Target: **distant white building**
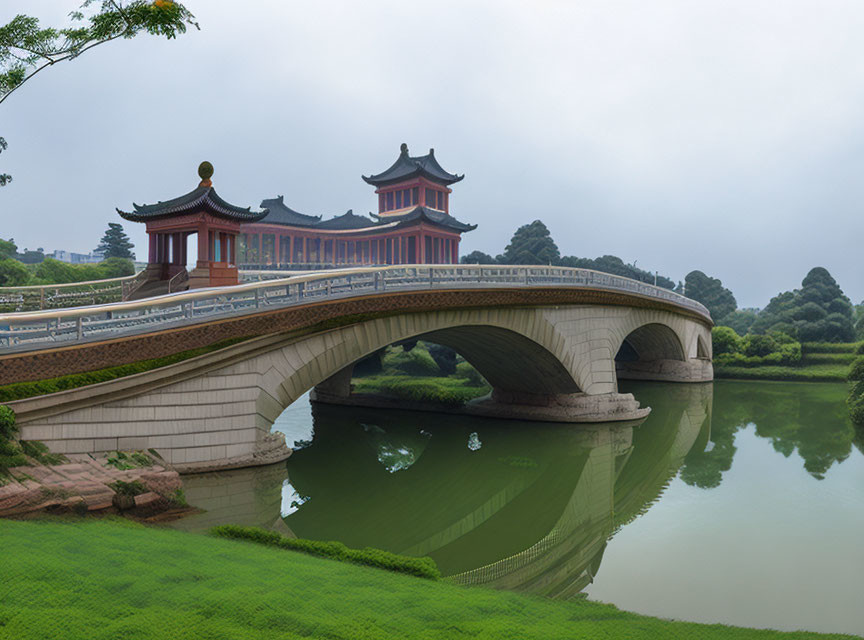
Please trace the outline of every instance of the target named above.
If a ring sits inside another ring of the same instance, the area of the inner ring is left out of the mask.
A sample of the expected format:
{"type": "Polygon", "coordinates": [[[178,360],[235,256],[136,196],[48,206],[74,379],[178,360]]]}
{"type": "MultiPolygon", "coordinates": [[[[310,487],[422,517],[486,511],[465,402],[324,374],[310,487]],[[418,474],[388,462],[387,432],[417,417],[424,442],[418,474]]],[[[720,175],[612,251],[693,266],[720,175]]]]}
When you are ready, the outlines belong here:
{"type": "Polygon", "coordinates": [[[88,254],[75,253],[64,250],[56,250],[48,256],[59,261],[75,264],[96,263],[100,262],[104,259],[103,252],[95,250],[88,254]]]}

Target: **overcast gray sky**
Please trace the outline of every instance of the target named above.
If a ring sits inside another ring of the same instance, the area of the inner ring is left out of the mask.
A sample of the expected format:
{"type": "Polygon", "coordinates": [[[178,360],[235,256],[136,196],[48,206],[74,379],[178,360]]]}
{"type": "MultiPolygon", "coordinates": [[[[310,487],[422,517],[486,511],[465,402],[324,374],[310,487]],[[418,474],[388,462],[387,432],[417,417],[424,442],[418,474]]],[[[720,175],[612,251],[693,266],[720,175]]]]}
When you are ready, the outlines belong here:
{"type": "MultiPolygon", "coordinates": [[[[0,132],[11,146],[0,158],[0,169],[14,175],[14,183],[0,190],[0,237],[14,237],[21,247],[90,251],[119,207],[175,197],[197,186],[197,164],[205,158],[215,164],[214,186],[230,202],[246,206],[281,193],[291,207],[312,214],[364,213],[376,208],[373,190],[359,177],[388,167],[405,141],[414,154],[433,148],[445,169],[467,175],[451,196],[451,214],[480,227],[464,237],[463,249],[500,253],[517,226],[539,218],[548,225],[563,254],[591,257],[610,253],[678,280],[695,268],[722,279],[743,306],[764,306],[775,293],[796,287],[811,266],[826,266],[856,304],[864,298],[864,182],[864,4],[859,1],[534,1],[336,2],[185,0],[202,26],[173,42],[149,36],[108,44],[43,73],[0,106],[0,132]]],[[[5,0],[0,7],[0,24],[22,11],[61,25],[76,0],[5,0]]],[[[124,223],[141,258],[145,255],[144,226],[124,223]]]]}

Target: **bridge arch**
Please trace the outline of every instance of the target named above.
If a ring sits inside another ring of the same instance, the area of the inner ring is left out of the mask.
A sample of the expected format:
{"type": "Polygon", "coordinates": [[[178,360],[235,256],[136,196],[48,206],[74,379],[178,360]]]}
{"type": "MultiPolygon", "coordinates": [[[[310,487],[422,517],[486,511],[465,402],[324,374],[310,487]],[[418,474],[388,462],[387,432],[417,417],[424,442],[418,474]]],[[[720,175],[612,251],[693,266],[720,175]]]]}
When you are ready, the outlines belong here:
{"type": "Polygon", "coordinates": [[[686,360],[685,350],[680,337],[669,325],[658,322],[649,322],[634,329],[622,340],[618,353],[624,349],[627,355],[636,354],[636,360],[646,361],[663,360],[677,360],[682,361],[686,360]]]}
{"type": "Polygon", "coordinates": [[[631,395],[618,393],[617,377],[687,382],[711,380],[711,361],[697,359],[697,336],[710,340],[709,325],[691,316],[658,309],[592,304],[497,306],[417,311],[355,317],[353,324],[327,328],[320,325],[289,333],[272,332],[195,359],[145,374],[140,381],[124,379],[73,391],[50,406],[42,399],[15,402],[23,438],[43,440],[58,454],[153,448],[179,468],[193,470],[265,463],[286,448],[270,430],[276,418],[305,392],[337,378],[359,360],[391,344],[421,337],[453,348],[474,364],[495,389],[488,400],[467,408],[502,417],[569,422],[631,420],[647,413],[631,395]],[[615,356],[628,336],[633,348],[664,358],[627,363],[626,371],[616,370],[615,356]]]}

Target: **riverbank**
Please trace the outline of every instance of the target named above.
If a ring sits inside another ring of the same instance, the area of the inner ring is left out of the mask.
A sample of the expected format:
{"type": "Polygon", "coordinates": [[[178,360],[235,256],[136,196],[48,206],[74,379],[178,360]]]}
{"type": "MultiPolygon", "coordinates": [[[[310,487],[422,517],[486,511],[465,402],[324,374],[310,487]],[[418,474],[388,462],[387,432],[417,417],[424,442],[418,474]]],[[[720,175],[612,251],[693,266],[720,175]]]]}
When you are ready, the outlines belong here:
{"type": "Polygon", "coordinates": [[[163,639],[224,638],[237,639],[323,637],[336,639],[449,638],[465,635],[481,638],[559,639],[590,638],[691,638],[726,640],[784,638],[833,640],[852,636],[776,632],[661,620],[624,612],[612,606],[583,600],[555,601],[481,588],[466,588],[332,561],[244,542],[221,539],[115,521],[0,521],[0,543],[4,551],[4,577],[0,607],[0,638],[37,639],[48,637],[95,640],[122,637],[163,639]]]}
{"type": "Polygon", "coordinates": [[[63,457],[46,464],[29,456],[26,460],[28,464],[5,469],[0,477],[0,518],[17,517],[31,517],[45,513],[60,514],[114,514],[123,512],[133,517],[150,517],[171,510],[189,510],[185,503],[180,475],[148,452],[114,452],[109,454],[82,455],[63,457]]]}
{"type": "Polygon", "coordinates": [[[714,366],[715,379],[726,379],[813,382],[846,382],[850,366],[857,356],[856,352],[864,343],[802,343],[800,362],[782,365],[776,364],[756,365],[752,364],[723,364],[723,356],[715,357],[714,366]]]}

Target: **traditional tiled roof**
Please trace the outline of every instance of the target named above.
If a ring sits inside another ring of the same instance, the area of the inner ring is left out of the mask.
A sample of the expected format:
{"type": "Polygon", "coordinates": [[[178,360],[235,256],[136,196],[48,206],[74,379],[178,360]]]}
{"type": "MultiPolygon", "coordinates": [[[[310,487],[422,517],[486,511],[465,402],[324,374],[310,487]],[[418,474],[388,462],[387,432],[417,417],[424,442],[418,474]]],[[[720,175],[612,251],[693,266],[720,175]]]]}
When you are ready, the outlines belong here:
{"type": "Polygon", "coordinates": [[[314,229],[321,230],[348,230],[361,229],[378,226],[376,222],[366,217],[353,214],[353,210],[348,210],[345,214],[326,220],[320,222],[314,225],[314,229]]]}
{"type": "Polygon", "coordinates": [[[363,180],[369,184],[379,187],[397,183],[414,177],[421,176],[441,185],[449,185],[462,180],[465,176],[450,173],[443,169],[434,156],[434,149],[430,149],[427,155],[413,157],[409,155],[407,144],[403,143],[401,147],[400,156],[392,166],[384,172],[369,176],[362,176],[363,180]]]}
{"type": "Polygon", "coordinates": [[[203,211],[222,218],[243,223],[256,222],[267,216],[268,210],[252,211],[250,207],[243,208],[229,203],[222,199],[210,185],[202,183],[198,188],[182,196],[167,201],[149,205],[138,205],[133,203],[134,212],[126,212],[116,209],[120,216],[129,221],[141,222],[203,211]]]}
{"type": "Polygon", "coordinates": [[[476,229],[477,225],[471,225],[463,223],[445,212],[422,206],[417,206],[400,215],[375,216],[383,222],[389,223],[396,222],[401,226],[406,226],[410,223],[417,221],[427,221],[432,223],[461,233],[476,229]]]}
{"type": "Polygon", "coordinates": [[[266,199],[261,202],[261,207],[270,211],[266,217],[261,220],[262,223],[301,227],[309,227],[314,226],[321,221],[322,216],[313,216],[300,213],[290,208],[284,204],[283,196],[279,194],[278,198],[266,199]]]}

